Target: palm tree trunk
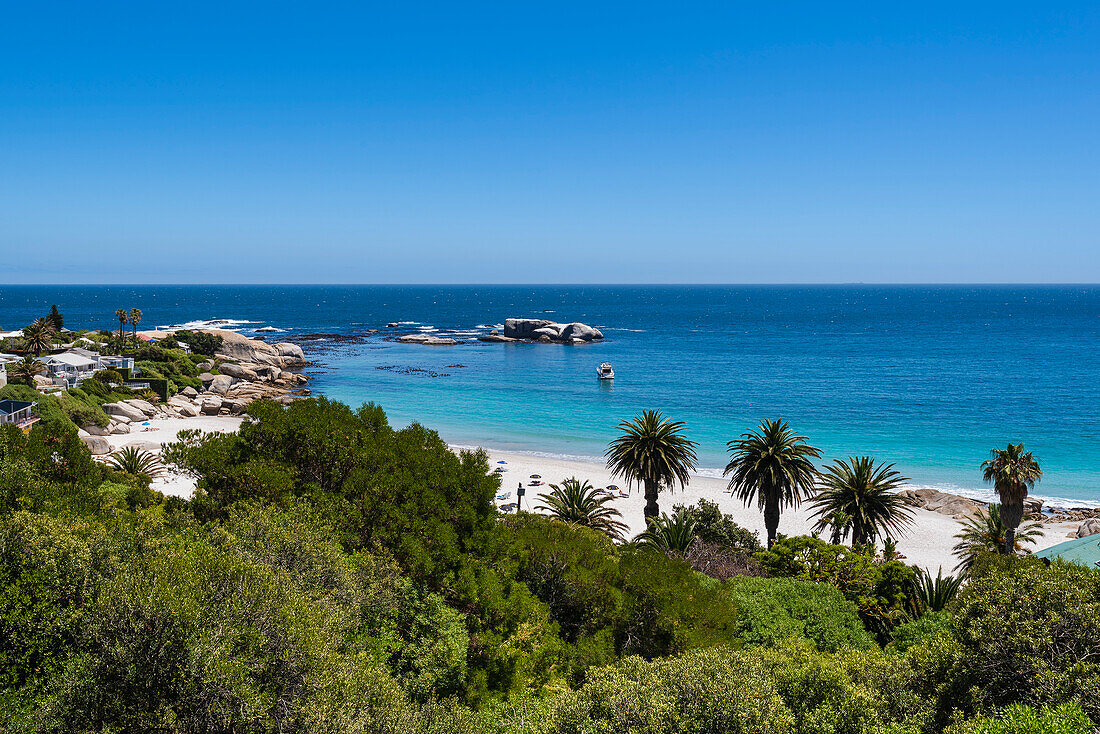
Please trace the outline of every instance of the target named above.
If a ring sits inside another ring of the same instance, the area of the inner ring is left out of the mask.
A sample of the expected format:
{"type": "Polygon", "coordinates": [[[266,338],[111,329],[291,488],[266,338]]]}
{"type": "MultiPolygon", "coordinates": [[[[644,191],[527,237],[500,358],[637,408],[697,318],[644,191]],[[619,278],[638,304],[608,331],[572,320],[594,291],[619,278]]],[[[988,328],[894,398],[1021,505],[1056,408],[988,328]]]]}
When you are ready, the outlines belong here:
{"type": "Polygon", "coordinates": [[[778,497],[774,496],[768,496],[765,501],[764,516],[764,520],[768,536],[767,543],[769,549],[773,546],[776,540],[778,527],[780,518],[780,510],[778,497]]]}
{"type": "Polygon", "coordinates": [[[1023,518],[1023,506],[1022,502],[1002,503],[1001,512],[1002,519],[1006,527],[1005,539],[1004,554],[1009,555],[1013,555],[1015,551],[1015,532],[1023,518]]]}
{"type": "Polygon", "coordinates": [[[646,502],[644,509],[644,517],[648,525],[649,519],[659,516],[659,507],[657,502],[658,494],[658,483],[647,480],[645,483],[645,491],[644,495],[646,502]]]}

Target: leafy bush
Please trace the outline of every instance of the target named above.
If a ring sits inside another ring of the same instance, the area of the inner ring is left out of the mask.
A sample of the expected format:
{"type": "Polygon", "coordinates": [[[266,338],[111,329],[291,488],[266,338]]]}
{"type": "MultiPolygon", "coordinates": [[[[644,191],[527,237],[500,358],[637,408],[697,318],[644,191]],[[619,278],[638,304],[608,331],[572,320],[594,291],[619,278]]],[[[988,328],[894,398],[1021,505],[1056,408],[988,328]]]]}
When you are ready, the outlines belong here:
{"type": "Polygon", "coordinates": [[[979,706],[1006,706],[1018,702],[1041,708],[1077,700],[1095,725],[1100,725],[1100,603],[1100,572],[1060,561],[1048,567],[1035,558],[1024,561],[992,557],[974,570],[972,578],[959,597],[954,629],[962,650],[954,674],[956,685],[970,687],[979,706]]]}
{"type": "Polygon", "coordinates": [[[554,708],[547,731],[556,733],[577,732],[665,732],[681,734],[733,732],[781,734],[819,732],[854,734],[887,732],[890,720],[910,727],[892,731],[914,731],[926,712],[920,701],[901,701],[877,689],[879,684],[892,679],[891,662],[877,652],[875,658],[823,655],[804,642],[785,644],[778,649],[757,648],[735,651],[724,648],[691,651],[679,657],[646,662],[634,657],[590,674],[589,680],[578,692],[566,695],[554,708]],[[879,682],[867,677],[864,671],[875,671],[879,682]]]}
{"type": "Polygon", "coordinates": [[[758,534],[737,524],[730,515],[723,514],[716,504],[701,498],[695,506],[676,505],[674,509],[675,513],[682,513],[694,524],[696,537],[702,542],[753,553],[763,550],[758,534]]]}
{"type": "Polygon", "coordinates": [[[844,546],[832,545],[814,537],[801,536],[778,540],[771,549],[755,554],[770,576],[789,577],[831,584],[858,606],[864,625],[884,641],[889,640],[889,629],[905,620],[907,607],[913,586],[914,571],[900,562],[878,562],[873,555],[860,553],[844,546]]]}
{"type": "Polygon", "coordinates": [[[981,716],[977,718],[951,727],[947,730],[947,734],[1087,734],[1093,730],[1091,723],[1078,704],[1072,703],[1038,711],[1028,706],[1017,704],[1007,707],[995,717],[981,716]]]}
{"type": "Polygon", "coordinates": [[[60,399],[56,396],[39,393],[31,387],[25,385],[9,384],[0,388],[0,399],[10,399],[22,401],[30,401],[38,403],[37,412],[42,422],[57,425],[75,431],[77,427],[68,416],[62,407],[60,399]]]}
{"type": "Polygon", "coordinates": [[[860,622],[858,608],[831,585],[790,578],[770,578],[736,577],[728,583],[738,610],[738,630],[744,640],[751,644],[775,645],[787,637],[805,637],[822,650],[832,652],[842,647],[867,648],[875,643],[860,622]]]}
{"type": "Polygon", "coordinates": [[[190,348],[192,353],[206,356],[213,357],[221,347],[223,343],[223,337],[219,335],[193,331],[189,330],[179,330],[175,332],[175,340],[185,342],[190,348]]]}

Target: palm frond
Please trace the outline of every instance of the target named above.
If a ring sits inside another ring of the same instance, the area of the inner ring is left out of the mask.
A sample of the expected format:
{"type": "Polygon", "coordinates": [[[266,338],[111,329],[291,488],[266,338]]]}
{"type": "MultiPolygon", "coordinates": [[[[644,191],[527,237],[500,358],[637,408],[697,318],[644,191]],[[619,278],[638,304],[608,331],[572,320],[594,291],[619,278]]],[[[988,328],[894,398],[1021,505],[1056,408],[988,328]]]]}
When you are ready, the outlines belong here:
{"type": "Polygon", "coordinates": [[[616,540],[621,541],[627,525],[620,520],[621,514],[616,508],[606,506],[612,498],[599,492],[587,480],[582,482],[574,477],[565,480],[559,485],[551,484],[549,492],[538,496],[543,503],[536,508],[544,510],[551,516],[571,524],[591,528],[604,533],[616,540]]]}
{"type": "Polygon", "coordinates": [[[667,554],[677,554],[682,556],[686,554],[696,539],[695,523],[686,512],[677,512],[670,516],[664,513],[650,520],[647,530],[634,539],[637,544],[659,550],[667,554]]]}
{"type": "Polygon", "coordinates": [[[877,464],[872,457],[850,457],[846,460],[837,460],[823,471],[820,479],[822,487],[811,503],[818,519],[815,528],[820,531],[833,527],[838,518],[844,518],[845,531],[851,530],[853,544],[873,543],[881,536],[897,536],[914,523],[914,512],[897,492],[908,479],[894,469],[894,464],[877,464]]]}
{"type": "Polygon", "coordinates": [[[106,463],[113,468],[119,471],[137,476],[142,476],[152,479],[160,476],[165,469],[157,456],[147,451],[132,446],[123,448],[111,454],[106,463]]]}
{"type": "MultiPolygon", "coordinates": [[[[1003,519],[1000,504],[990,504],[987,510],[980,511],[977,517],[965,521],[963,529],[953,537],[960,541],[953,547],[953,553],[961,560],[955,569],[965,573],[970,571],[977,558],[984,553],[996,553],[1002,550],[1006,541],[1008,528],[1003,519]]],[[[1014,545],[1014,551],[1023,550],[1024,546],[1033,544],[1041,535],[1041,523],[1028,521],[1016,529],[1014,545]]]]}

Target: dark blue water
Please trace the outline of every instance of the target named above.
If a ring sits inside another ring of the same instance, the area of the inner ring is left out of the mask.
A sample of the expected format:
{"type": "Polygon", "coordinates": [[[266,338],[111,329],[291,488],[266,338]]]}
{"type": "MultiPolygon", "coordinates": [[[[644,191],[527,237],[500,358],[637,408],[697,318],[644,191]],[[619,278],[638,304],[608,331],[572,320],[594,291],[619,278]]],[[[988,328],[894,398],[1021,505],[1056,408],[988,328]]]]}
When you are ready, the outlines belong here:
{"type": "Polygon", "coordinates": [[[311,332],[356,333],[402,321],[401,333],[421,329],[470,341],[455,347],[431,347],[388,342],[381,333],[357,344],[326,350],[313,388],[352,405],[371,400],[384,405],[396,425],[420,420],[452,442],[578,456],[599,456],[619,421],[644,408],[656,408],[689,424],[707,469],[718,470],[725,462],[724,443],[766,417],[785,417],[831,457],[865,453],[893,462],[914,484],[974,492],[982,489],[979,466],[991,447],[1021,440],[1040,457],[1046,475],[1036,494],[1079,500],[1100,500],[1100,287],[890,287],[868,286],[794,287],[470,287],[172,286],[168,287],[4,287],[0,293],[0,328],[15,329],[57,302],[71,327],[112,327],[116,307],[139,307],[146,313],[142,327],[216,318],[234,319],[245,333],[265,325],[287,330],[267,337],[277,340],[311,332]],[[483,344],[472,339],[512,315],[598,324],[608,340],[584,346],[483,344]],[[593,370],[604,359],[613,362],[617,377],[612,386],[598,383],[593,370]]]}

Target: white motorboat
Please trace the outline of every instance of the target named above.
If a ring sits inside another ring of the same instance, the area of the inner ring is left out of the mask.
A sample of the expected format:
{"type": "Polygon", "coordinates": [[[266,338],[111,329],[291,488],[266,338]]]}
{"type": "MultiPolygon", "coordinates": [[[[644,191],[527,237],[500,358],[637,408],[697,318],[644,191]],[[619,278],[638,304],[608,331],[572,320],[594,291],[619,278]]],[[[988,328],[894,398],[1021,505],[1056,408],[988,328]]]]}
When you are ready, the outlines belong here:
{"type": "Polygon", "coordinates": [[[613,380],[615,376],[612,366],[610,362],[602,362],[597,368],[597,375],[600,380],[613,380]]]}

